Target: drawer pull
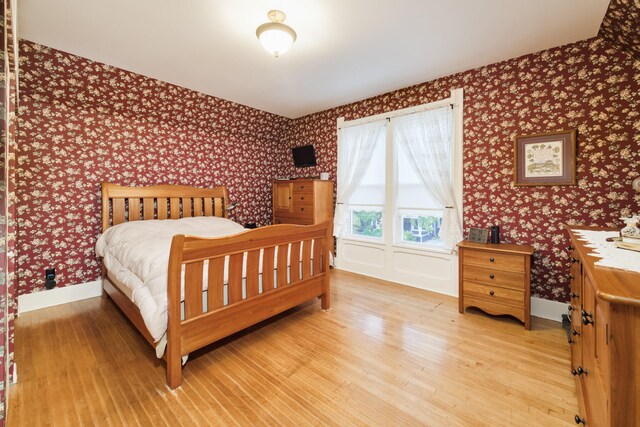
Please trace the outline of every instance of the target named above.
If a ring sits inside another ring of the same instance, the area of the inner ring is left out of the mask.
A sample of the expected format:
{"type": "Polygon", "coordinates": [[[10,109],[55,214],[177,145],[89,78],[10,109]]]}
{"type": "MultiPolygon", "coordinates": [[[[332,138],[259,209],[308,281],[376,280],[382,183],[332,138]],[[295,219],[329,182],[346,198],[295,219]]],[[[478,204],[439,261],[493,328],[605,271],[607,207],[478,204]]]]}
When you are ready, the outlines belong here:
{"type": "Polygon", "coordinates": [[[572,246],[568,246],[567,249],[568,251],[572,251],[574,248],[572,246]]]}
{"type": "Polygon", "coordinates": [[[569,276],[571,280],[575,280],[575,277],[573,275],[569,275],[569,276]]]}
{"type": "Polygon", "coordinates": [[[300,200],[304,200],[304,197],[301,197],[300,200]]]}
{"type": "Polygon", "coordinates": [[[584,375],[588,374],[587,370],[584,369],[580,366],[578,366],[577,370],[577,374],[580,376],[584,374],[584,375]]]}
{"type": "Polygon", "coordinates": [[[573,344],[575,342],[571,339],[573,338],[568,338],[568,342],[569,344],[573,344]]]}
{"type": "Polygon", "coordinates": [[[571,263],[575,263],[579,261],[578,260],[572,257],[571,258],[571,263]]]}
{"type": "Polygon", "coordinates": [[[576,369],[574,368],[571,370],[571,374],[574,376],[576,376],[578,374],[576,369]]]}
{"type": "Polygon", "coordinates": [[[574,307],[570,304],[569,303],[567,308],[569,313],[571,313],[574,309],[574,307]]]}
{"type": "Polygon", "coordinates": [[[492,256],[489,260],[490,262],[494,262],[495,260],[492,256]]]}
{"type": "Polygon", "coordinates": [[[571,292],[570,295],[571,298],[578,298],[579,296],[579,295],[573,292],[571,292]]]}
{"type": "Polygon", "coordinates": [[[300,186],[300,189],[304,189],[304,186],[300,186]]]}
{"type": "Polygon", "coordinates": [[[584,418],[580,418],[579,415],[575,415],[575,419],[574,419],[576,424],[585,424],[586,426],[586,420],[584,418]]]}
{"type": "Polygon", "coordinates": [[[494,295],[494,291],[492,290],[488,293],[492,296],[494,295]]]}
{"type": "Polygon", "coordinates": [[[574,329],[572,331],[572,335],[576,336],[580,336],[580,333],[578,332],[574,329]]]}
{"type": "Polygon", "coordinates": [[[304,211],[304,208],[299,209],[302,211],[304,211]]]}
{"type": "Polygon", "coordinates": [[[490,279],[494,279],[495,275],[494,277],[494,274],[490,274],[489,277],[490,279]]]}

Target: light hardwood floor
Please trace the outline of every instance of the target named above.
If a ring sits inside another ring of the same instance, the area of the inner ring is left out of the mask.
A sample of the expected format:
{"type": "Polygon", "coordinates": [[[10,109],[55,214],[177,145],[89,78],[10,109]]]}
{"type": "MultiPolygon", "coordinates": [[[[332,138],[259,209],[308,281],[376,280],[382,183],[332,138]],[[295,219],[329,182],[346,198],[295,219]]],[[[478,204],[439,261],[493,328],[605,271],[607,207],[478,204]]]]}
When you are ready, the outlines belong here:
{"type": "Polygon", "coordinates": [[[165,368],[145,341],[108,299],[97,298],[23,314],[16,322],[16,358],[20,382],[9,389],[8,426],[69,425],[392,425],[570,425],[577,409],[574,381],[569,372],[569,348],[559,323],[533,318],[532,331],[525,331],[521,323],[511,319],[490,317],[472,309],[462,316],[457,311],[457,299],[339,271],[332,271],[332,310],[323,313],[315,300],[192,355],[184,371],[183,387],[171,392],[165,384],[165,368]]]}

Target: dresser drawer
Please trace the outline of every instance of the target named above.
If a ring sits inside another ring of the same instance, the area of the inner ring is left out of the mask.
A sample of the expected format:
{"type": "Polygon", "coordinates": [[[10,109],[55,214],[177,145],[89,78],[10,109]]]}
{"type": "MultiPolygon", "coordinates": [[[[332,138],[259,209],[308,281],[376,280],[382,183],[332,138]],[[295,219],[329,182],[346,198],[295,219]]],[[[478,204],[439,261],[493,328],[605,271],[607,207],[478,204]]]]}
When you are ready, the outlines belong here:
{"type": "Polygon", "coordinates": [[[463,253],[463,264],[473,266],[483,267],[514,272],[525,272],[525,261],[523,255],[507,254],[485,251],[469,250],[465,250],[463,253]]]}
{"type": "Polygon", "coordinates": [[[274,224],[287,224],[308,225],[312,225],[313,223],[313,219],[311,218],[293,217],[276,217],[274,220],[274,224]]]}
{"type": "Polygon", "coordinates": [[[313,182],[295,182],[293,185],[293,192],[295,196],[298,193],[313,193],[314,189],[314,187],[313,182]]]}
{"type": "Polygon", "coordinates": [[[294,205],[293,210],[293,216],[300,218],[313,219],[313,206],[305,205],[294,205]]]}
{"type": "Polygon", "coordinates": [[[493,285],[515,289],[522,291],[524,290],[525,277],[524,272],[519,273],[508,271],[502,271],[491,268],[484,268],[466,265],[463,270],[463,279],[465,282],[470,281],[493,286],[493,285]]]}
{"type": "Polygon", "coordinates": [[[296,206],[303,205],[313,205],[314,201],[314,197],[313,193],[304,193],[296,192],[293,196],[294,205],[296,206]]]}
{"type": "Polygon", "coordinates": [[[493,286],[470,282],[464,282],[464,296],[467,297],[486,300],[492,302],[516,306],[522,308],[524,301],[524,291],[508,288],[504,288],[497,286],[493,286]]]}

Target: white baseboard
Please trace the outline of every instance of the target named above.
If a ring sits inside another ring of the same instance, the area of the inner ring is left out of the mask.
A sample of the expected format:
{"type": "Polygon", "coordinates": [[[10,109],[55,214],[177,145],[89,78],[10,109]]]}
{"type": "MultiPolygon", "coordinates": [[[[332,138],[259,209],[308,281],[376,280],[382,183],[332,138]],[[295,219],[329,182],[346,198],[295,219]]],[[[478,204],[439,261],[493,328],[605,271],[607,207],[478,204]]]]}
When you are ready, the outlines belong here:
{"type": "Polygon", "coordinates": [[[18,314],[53,306],[77,301],[102,295],[102,285],[101,280],[94,281],[70,286],[55,288],[51,290],[47,290],[18,296],[18,314]]]}
{"type": "Polygon", "coordinates": [[[567,303],[548,300],[536,297],[531,297],[531,315],[538,317],[561,322],[563,314],[567,314],[567,303]]]}

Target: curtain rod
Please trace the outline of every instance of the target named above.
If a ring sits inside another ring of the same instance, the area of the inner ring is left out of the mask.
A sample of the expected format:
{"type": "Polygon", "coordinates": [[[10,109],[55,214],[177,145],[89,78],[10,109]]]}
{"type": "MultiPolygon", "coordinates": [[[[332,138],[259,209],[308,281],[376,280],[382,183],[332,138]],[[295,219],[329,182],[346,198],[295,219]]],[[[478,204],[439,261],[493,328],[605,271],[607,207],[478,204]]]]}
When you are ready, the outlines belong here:
{"type": "Polygon", "coordinates": [[[371,123],[384,120],[390,121],[392,118],[412,114],[423,112],[444,107],[448,105],[453,109],[455,105],[452,98],[448,98],[421,105],[384,113],[343,122],[338,124],[338,130],[344,128],[360,125],[371,123]]]}

